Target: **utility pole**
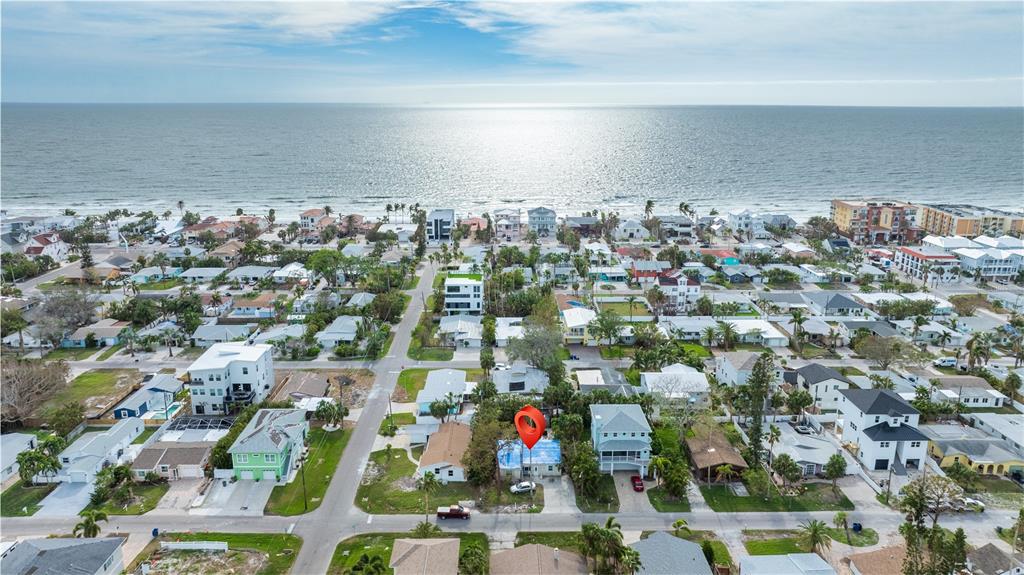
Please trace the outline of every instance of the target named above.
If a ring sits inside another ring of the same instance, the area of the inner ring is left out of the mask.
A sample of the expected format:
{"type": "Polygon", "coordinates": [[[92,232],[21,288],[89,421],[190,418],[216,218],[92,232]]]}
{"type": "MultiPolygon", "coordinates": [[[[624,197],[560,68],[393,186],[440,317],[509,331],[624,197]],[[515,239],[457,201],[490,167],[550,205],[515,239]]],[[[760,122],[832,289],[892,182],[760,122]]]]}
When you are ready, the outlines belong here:
{"type": "Polygon", "coordinates": [[[308,501],[306,489],[305,474],[304,475],[305,465],[305,461],[303,461],[300,469],[303,491],[304,511],[308,511],[308,501]]]}

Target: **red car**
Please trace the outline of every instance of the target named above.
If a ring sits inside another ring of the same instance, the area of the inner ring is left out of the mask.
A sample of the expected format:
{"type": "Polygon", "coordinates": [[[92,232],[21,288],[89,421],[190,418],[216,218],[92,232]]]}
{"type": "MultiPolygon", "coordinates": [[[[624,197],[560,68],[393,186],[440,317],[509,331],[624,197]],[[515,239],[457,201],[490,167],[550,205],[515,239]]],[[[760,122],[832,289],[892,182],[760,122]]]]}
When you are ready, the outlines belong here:
{"type": "Polygon", "coordinates": [[[630,479],[634,492],[644,492],[644,484],[641,476],[637,475],[633,475],[630,479]]]}

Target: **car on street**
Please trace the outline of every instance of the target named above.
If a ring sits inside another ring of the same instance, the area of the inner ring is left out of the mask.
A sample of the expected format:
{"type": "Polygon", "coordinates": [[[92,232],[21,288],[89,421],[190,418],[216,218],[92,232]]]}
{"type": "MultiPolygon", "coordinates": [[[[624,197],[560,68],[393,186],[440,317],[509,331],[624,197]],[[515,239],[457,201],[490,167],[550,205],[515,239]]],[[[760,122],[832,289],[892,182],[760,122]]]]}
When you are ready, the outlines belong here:
{"type": "Polygon", "coordinates": [[[453,505],[446,507],[438,507],[437,510],[436,515],[438,519],[443,520],[451,518],[454,519],[459,519],[468,520],[470,517],[470,511],[462,506],[460,505],[453,505]]]}
{"type": "Polygon", "coordinates": [[[942,367],[949,368],[956,367],[957,363],[957,359],[954,357],[947,356],[938,358],[933,361],[933,366],[938,367],[942,367]]]}
{"type": "Polygon", "coordinates": [[[510,487],[511,493],[516,494],[522,493],[533,492],[536,488],[536,483],[529,481],[524,481],[515,484],[510,487]]]}
{"type": "Polygon", "coordinates": [[[634,475],[630,477],[633,490],[636,492],[643,492],[645,487],[644,486],[643,480],[640,475],[634,475]]]}

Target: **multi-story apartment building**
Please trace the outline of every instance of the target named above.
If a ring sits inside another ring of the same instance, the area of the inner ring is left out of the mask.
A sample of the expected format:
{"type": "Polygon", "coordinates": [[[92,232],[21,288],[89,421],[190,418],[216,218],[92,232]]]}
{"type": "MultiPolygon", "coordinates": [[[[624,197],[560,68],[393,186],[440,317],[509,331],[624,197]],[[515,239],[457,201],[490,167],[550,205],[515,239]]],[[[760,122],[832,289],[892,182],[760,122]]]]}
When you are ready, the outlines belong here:
{"type": "Polygon", "coordinates": [[[510,241],[518,241],[520,237],[522,222],[521,210],[517,208],[503,208],[494,211],[493,217],[495,222],[495,230],[496,236],[499,240],[510,241]]]}
{"type": "Polygon", "coordinates": [[[904,202],[881,200],[845,200],[833,199],[831,206],[831,218],[843,235],[860,244],[881,244],[893,242],[903,244],[916,243],[921,236],[921,230],[917,223],[918,207],[904,202]]]}
{"type": "Polygon", "coordinates": [[[536,232],[539,237],[548,237],[554,235],[557,227],[556,218],[556,211],[545,207],[539,207],[527,210],[528,225],[531,230],[536,232]]]}
{"type": "Polygon", "coordinates": [[[447,276],[444,283],[444,308],[447,315],[459,314],[479,315],[483,311],[483,283],[481,274],[460,274],[452,273],[447,276]]]}
{"type": "Polygon", "coordinates": [[[641,407],[635,404],[590,405],[592,420],[591,428],[593,445],[598,456],[599,468],[602,472],[610,473],[617,471],[634,470],[644,476],[651,459],[651,428],[641,407]]]}
{"type": "Polygon", "coordinates": [[[929,233],[941,235],[956,235],[972,238],[983,234],[994,235],[1017,233],[1024,233],[1024,213],[1019,212],[1015,213],[1002,210],[963,204],[931,204],[920,206],[918,224],[929,233]]]}
{"type": "Polygon", "coordinates": [[[992,248],[981,249],[975,248],[962,248],[954,251],[954,255],[959,258],[960,267],[965,275],[981,278],[987,280],[1008,280],[1016,276],[1020,270],[1024,259],[1024,249],[1007,250],[992,248]]]}
{"type": "Polygon", "coordinates": [[[426,241],[435,243],[452,241],[451,232],[455,222],[455,214],[453,209],[434,209],[427,214],[425,226],[426,228],[426,241]]]}
{"type": "Polygon", "coordinates": [[[211,345],[188,369],[189,383],[193,413],[197,415],[219,415],[233,413],[249,405],[263,400],[274,385],[273,346],[265,344],[248,345],[244,343],[227,342],[211,345]]]}
{"type": "Polygon", "coordinates": [[[957,256],[928,245],[918,247],[910,247],[902,246],[895,250],[893,262],[896,268],[916,279],[925,279],[925,271],[928,275],[928,280],[949,281],[958,277],[956,272],[960,265],[957,256]]]}

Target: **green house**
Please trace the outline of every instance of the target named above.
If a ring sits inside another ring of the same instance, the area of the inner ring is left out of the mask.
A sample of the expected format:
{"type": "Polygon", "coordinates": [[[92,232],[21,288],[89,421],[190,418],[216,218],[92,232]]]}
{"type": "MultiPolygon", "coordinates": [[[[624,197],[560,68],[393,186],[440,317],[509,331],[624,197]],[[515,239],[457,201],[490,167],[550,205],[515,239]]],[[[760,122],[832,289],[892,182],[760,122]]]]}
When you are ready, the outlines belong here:
{"type": "Polygon", "coordinates": [[[309,428],[305,410],[295,409],[261,409],[256,413],[243,430],[228,451],[232,458],[234,475],[237,480],[268,480],[279,481],[287,478],[291,468],[297,465],[303,450],[309,428]]]}

